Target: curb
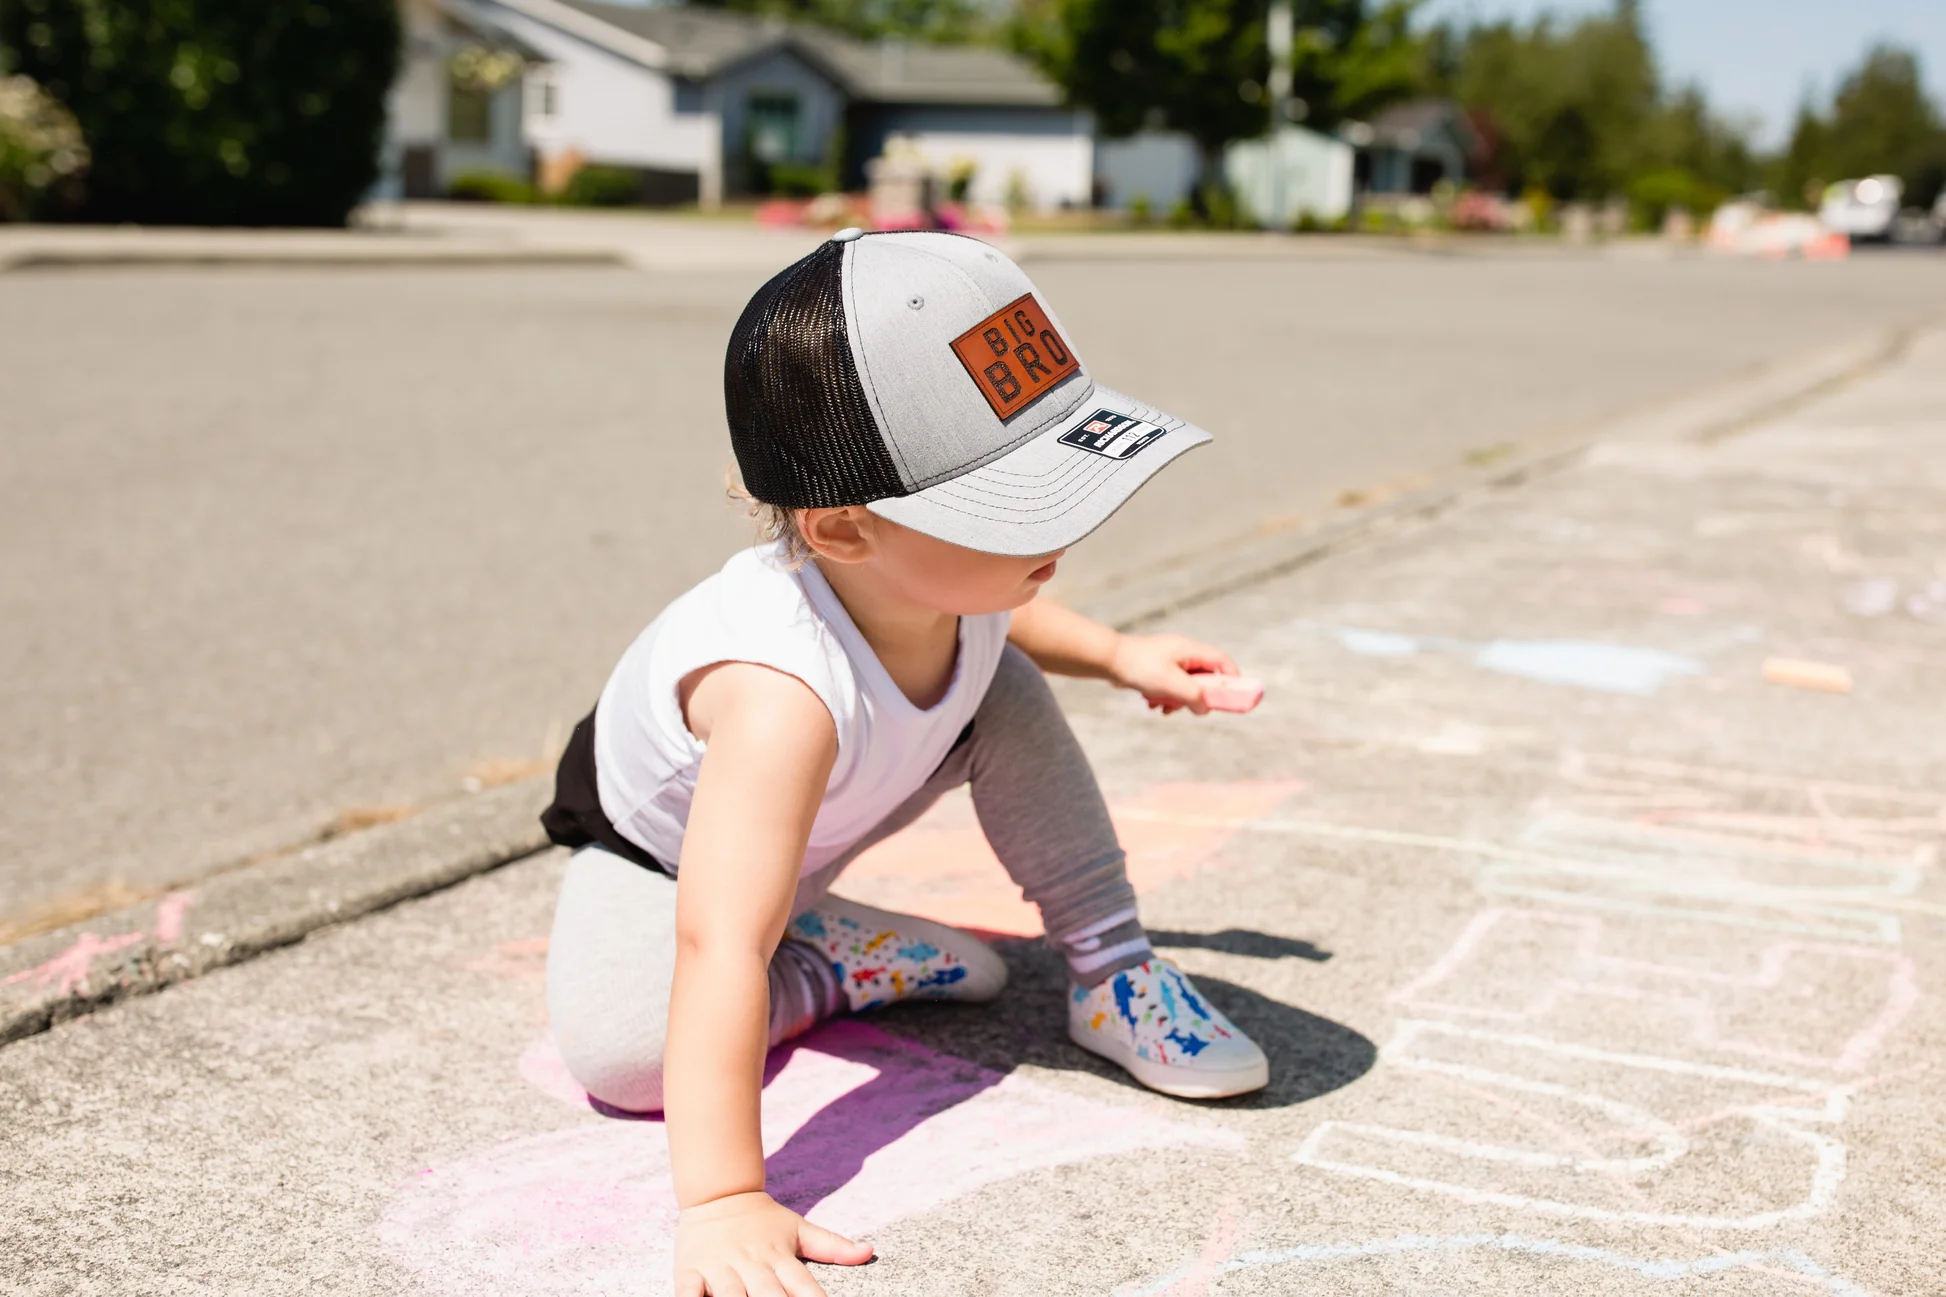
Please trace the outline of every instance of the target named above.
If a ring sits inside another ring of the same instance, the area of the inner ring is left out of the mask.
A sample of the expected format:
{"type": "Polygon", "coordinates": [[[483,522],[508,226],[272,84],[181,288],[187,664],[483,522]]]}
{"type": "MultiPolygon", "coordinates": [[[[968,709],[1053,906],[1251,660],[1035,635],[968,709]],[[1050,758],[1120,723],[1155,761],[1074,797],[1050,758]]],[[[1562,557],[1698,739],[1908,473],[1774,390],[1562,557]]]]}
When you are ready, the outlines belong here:
{"type": "MultiPolygon", "coordinates": [[[[445,888],[548,848],[537,818],[552,792],[552,776],[536,776],[264,863],[221,874],[169,895],[0,948],[0,1046],[46,1031],[56,1024],[304,939],[314,932],[445,888]]],[[[1499,462],[1458,469],[1436,484],[1306,528],[1257,537],[1186,559],[1135,588],[1080,595],[1075,605],[1122,630],[1139,627],[1463,506],[1470,498],[1544,476],[1576,463],[1596,442],[1618,440],[1713,442],[1856,380],[1898,358],[1922,325],[1891,328],[1851,343],[1778,362],[1673,402],[1542,438],[1499,462]]]]}
{"type": "Polygon", "coordinates": [[[1141,586],[1076,591],[1071,597],[1077,608],[1119,630],[1131,630],[1375,540],[1408,524],[1430,520],[1488,492],[1513,487],[1574,465],[1597,443],[1616,441],[1717,441],[1860,379],[1897,359],[1924,325],[1906,324],[1881,330],[1862,339],[1773,362],[1731,380],[1629,413],[1545,435],[1490,463],[1462,465],[1445,473],[1434,483],[1305,526],[1233,540],[1144,574],[1141,586]]]}
{"type": "Polygon", "coordinates": [[[303,939],[316,931],[455,884],[548,847],[537,820],[551,793],[551,779],[532,778],[435,807],[414,818],[352,834],[271,861],[212,877],[164,897],[0,948],[0,1047],[128,997],[145,994],[303,939]]]}
{"type": "MultiPolygon", "coordinates": [[[[52,242],[11,247],[0,241],[0,273],[101,268],[191,268],[200,267],[345,269],[513,266],[630,268],[631,262],[617,251],[595,248],[554,248],[510,245],[418,246],[363,243],[220,243],[211,241],[138,243],[112,238],[98,242],[52,242]]],[[[373,236],[349,235],[347,239],[369,239],[373,236]]]]}

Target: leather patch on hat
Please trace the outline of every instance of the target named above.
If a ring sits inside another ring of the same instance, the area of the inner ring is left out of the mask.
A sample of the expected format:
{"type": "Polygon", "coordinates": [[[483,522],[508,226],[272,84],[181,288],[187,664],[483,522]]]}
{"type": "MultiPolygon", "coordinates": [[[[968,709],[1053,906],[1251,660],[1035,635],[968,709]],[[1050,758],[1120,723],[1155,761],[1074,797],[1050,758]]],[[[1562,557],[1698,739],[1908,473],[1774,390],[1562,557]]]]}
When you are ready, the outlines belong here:
{"type": "Polygon", "coordinates": [[[996,415],[1004,422],[1079,369],[1079,364],[1031,292],[1006,305],[952,341],[951,347],[996,415]]]}

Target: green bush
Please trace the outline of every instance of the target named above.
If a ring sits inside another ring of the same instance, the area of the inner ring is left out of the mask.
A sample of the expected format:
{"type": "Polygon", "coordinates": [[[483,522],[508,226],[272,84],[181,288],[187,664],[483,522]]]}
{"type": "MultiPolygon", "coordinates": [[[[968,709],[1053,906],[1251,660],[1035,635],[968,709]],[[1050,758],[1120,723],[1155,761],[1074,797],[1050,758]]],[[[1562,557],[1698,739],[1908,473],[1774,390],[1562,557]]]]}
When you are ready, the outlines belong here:
{"type": "Polygon", "coordinates": [[[814,197],[822,193],[834,191],[836,185],[823,164],[784,162],[770,163],[766,170],[767,192],[779,197],[814,197]]]}
{"type": "Polygon", "coordinates": [[[560,195],[558,200],[566,205],[596,207],[621,207],[637,205],[641,202],[644,184],[642,174],[631,168],[601,164],[589,164],[575,171],[560,195]]]}
{"type": "Polygon", "coordinates": [[[1137,194],[1130,201],[1128,209],[1129,219],[1132,224],[1140,226],[1148,225],[1153,220],[1153,206],[1148,194],[1137,194]]]}
{"type": "Polygon", "coordinates": [[[0,61],[33,79],[74,116],[92,157],[82,216],[92,220],[239,225],[340,225],[376,178],[389,88],[396,73],[402,37],[397,0],[0,0],[0,61]]]}
{"type": "Polygon", "coordinates": [[[459,201],[523,204],[538,202],[537,191],[527,181],[498,172],[474,171],[459,174],[452,179],[447,188],[448,198],[459,201]]]}
{"type": "Polygon", "coordinates": [[[1724,191],[1705,182],[1688,169],[1667,168],[1648,172],[1635,178],[1627,187],[1630,204],[1641,226],[1651,230],[1660,229],[1667,212],[1682,207],[1698,218],[1705,217],[1728,196],[1724,191]]]}
{"type": "Polygon", "coordinates": [[[0,221],[44,219],[74,208],[79,202],[88,154],[72,116],[48,98],[33,81],[25,77],[0,75],[0,221]]]}

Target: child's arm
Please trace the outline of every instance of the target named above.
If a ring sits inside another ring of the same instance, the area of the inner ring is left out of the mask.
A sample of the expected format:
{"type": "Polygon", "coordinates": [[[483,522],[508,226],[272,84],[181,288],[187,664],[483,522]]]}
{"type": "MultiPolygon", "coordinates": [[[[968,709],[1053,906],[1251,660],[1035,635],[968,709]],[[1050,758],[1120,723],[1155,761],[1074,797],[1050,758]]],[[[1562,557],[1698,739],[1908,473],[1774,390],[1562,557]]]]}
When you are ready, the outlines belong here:
{"type": "Polygon", "coordinates": [[[1087,678],[1098,678],[1142,693],[1152,706],[1169,712],[1185,707],[1200,715],[1210,710],[1204,699],[1207,672],[1234,676],[1238,670],[1228,655],[1214,647],[1174,634],[1129,636],[1041,597],[1013,611],[1009,639],[1047,672],[1087,678]]]}
{"type": "Polygon", "coordinates": [[[766,1195],[759,1102],[768,1023],[767,967],[787,922],[809,833],[837,753],[835,726],[823,703],[803,682],[763,666],[727,662],[686,680],[682,699],[691,731],[707,744],[687,822],[678,873],[676,959],[664,1067],[665,1117],[680,1215],[674,1251],[677,1296],[784,1292],[823,1295],[798,1257],[853,1265],[869,1259],[872,1250],[807,1222],[766,1195]]]}

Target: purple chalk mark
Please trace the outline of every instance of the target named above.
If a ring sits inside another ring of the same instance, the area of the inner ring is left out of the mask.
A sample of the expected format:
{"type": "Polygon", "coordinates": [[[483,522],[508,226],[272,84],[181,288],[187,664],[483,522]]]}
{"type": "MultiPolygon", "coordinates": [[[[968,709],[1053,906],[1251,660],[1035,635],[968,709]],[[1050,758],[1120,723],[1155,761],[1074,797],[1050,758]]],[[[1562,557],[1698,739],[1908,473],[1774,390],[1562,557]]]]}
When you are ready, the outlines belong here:
{"type": "MultiPolygon", "coordinates": [[[[1156,1108],[1103,1104],[926,1049],[855,1021],[839,1021],[772,1055],[763,1096],[764,1139],[772,1194],[829,1228],[865,1234],[1027,1171],[1145,1149],[1192,1144],[1239,1150],[1241,1135],[1172,1121],[1156,1108]]],[[[676,1218],[664,1128],[659,1120],[584,1124],[507,1143],[410,1177],[382,1214],[379,1237],[397,1261],[443,1290],[470,1297],[487,1285],[505,1284],[522,1293],[666,1292],[669,1245],[676,1218]]],[[[587,1105],[549,1046],[536,1045],[521,1056],[520,1074],[549,1095],[587,1105]]]]}

